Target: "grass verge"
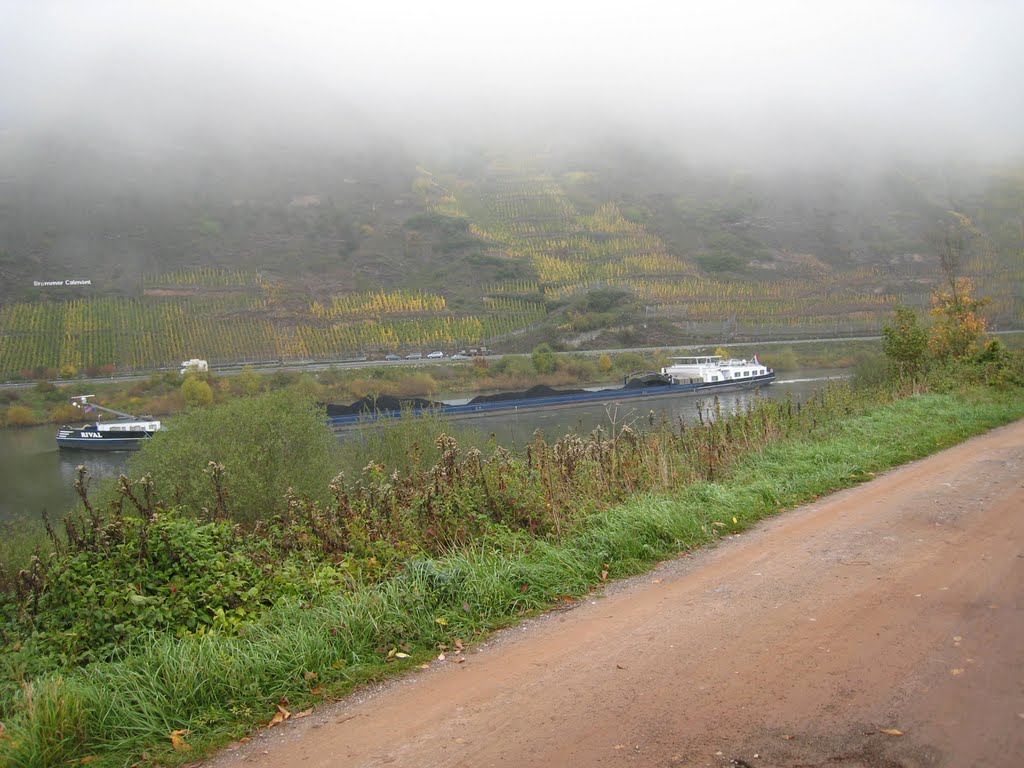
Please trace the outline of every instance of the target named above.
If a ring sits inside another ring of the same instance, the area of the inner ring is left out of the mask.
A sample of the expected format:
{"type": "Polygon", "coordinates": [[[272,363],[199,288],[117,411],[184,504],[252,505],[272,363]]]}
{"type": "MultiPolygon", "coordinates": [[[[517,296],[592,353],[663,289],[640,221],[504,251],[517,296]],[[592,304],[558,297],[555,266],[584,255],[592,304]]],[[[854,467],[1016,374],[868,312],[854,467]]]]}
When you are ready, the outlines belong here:
{"type": "Polygon", "coordinates": [[[352,594],[328,594],[312,602],[284,602],[240,636],[206,635],[143,638],[114,661],[36,678],[8,705],[5,736],[0,742],[0,762],[10,766],[180,764],[272,720],[280,708],[298,712],[362,683],[394,673],[436,655],[438,647],[459,648],[530,613],[588,592],[604,580],[639,573],[658,561],[742,529],[767,516],[833,491],[869,480],[872,475],[935,452],[986,430],[1024,417],[1022,393],[986,391],[964,394],[919,396],[897,401],[829,426],[827,433],[783,442],[738,459],[726,480],[692,484],[672,494],[645,494],[591,516],[559,541],[518,537],[484,539],[454,555],[413,559],[396,578],[352,594]]]}

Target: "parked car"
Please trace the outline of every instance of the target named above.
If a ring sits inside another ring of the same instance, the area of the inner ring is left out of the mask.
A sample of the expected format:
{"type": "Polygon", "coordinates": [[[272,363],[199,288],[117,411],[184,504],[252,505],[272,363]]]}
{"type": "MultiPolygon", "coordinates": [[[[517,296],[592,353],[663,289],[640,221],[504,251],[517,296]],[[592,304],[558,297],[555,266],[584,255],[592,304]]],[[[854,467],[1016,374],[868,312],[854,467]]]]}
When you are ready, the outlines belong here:
{"type": "Polygon", "coordinates": [[[451,360],[469,360],[473,358],[463,352],[452,354],[451,360]]]}
{"type": "Polygon", "coordinates": [[[445,356],[443,351],[433,351],[427,355],[427,359],[441,359],[445,356]]]}
{"type": "Polygon", "coordinates": [[[391,353],[385,356],[384,359],[387,361],[397,361],[401,359],[399,355],[391,353]]]}
{"type": "Polygon", "coordinates": [[[417,360],[422,359],[423,356],[421,352],[414,352],[406,355],[406,360],[417,360]]]}

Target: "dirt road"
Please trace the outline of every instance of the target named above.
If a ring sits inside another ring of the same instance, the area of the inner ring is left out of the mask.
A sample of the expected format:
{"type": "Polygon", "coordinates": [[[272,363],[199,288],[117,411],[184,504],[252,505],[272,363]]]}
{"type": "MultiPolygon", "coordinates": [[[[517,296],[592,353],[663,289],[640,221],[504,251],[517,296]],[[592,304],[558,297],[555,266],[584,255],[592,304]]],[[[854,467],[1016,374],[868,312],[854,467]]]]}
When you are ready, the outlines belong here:
{"type": "Polygon", "coordinates": [[[228,766],[466,766],[755,766],[909,766],[1024,766],[1024,421],[776,518],[705,551],[663,565],[656,572],[612,587],[569,611],[556,612],[507,632],[457,663],[455,655],[407,678],[268,731],[204,765],[228,766]]]}

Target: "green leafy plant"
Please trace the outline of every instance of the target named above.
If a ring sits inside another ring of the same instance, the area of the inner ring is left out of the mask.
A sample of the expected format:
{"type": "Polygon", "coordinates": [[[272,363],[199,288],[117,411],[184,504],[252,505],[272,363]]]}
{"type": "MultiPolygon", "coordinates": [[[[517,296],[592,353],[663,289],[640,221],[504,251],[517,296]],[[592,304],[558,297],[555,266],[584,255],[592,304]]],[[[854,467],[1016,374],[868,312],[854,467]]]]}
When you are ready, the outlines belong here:
{"type": "Polygon", "coordinates": [[[268,518],[283,508],[288,490],[326,501],[328,480],[334,475],[337,443],[327,424],[323,409],[312,399],[289,390],[283,390],[234,400],[220,406],[193,411],[176,418],[169,427],[156,433],[129,462],[130,474],[136,477],[150,475],[159,495],[175,507],[190,510],[195,515],[211,514],[219,508],[234,520],[251,522],[268,518]],[[208,476],[211,461],[222,467],[223,503],[219,504],[208,476]]]}

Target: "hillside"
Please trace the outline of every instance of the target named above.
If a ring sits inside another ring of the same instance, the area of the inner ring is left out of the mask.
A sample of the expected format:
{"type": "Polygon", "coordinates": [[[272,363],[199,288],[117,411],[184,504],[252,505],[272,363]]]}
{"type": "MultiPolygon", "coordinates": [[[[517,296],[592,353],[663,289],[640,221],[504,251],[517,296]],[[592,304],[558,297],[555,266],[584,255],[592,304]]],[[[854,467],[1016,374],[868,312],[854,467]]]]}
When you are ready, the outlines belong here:
{"type": "Polygon", "coordinates": [[[966,242],[959,268],[989,300],[989,320],[999,328],[1024,327],[1024,174],[1020,169],[935,171],[905,165],[839,170],[715,170],[688,165],[654,149],[603,145],[569,151],[474,151],[434,158],[382,142],[344,151],[331,144],[241,149],[202,141],[157,152],[76,142],[54,134],[43,140],[6,136],[0,143],[0,160],[7,171],[0,195],[0,378],[38,376],[49,370],[150,369],[199,354],[215,364],[270,360],[329,359],[485,343],[503,349],[527,349],[541,340],[564,346],[660,344],[813,334],[831,336],[877,332],[897,302],[923,308],[940,274],[933,238],[957,211],[966,242]],[[35,286],[35,282],[83,281],[82,285],[35,286]]]}

